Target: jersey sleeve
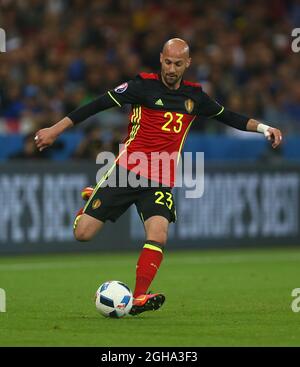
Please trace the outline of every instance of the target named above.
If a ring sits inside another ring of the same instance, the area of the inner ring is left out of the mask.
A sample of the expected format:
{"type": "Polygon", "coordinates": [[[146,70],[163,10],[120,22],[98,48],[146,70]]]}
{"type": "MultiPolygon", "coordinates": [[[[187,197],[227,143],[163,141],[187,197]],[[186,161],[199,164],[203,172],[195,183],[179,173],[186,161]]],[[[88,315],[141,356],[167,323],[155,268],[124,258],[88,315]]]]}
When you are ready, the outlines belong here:
{"type": "Polygon", "coordinates": [[[143,91],[143,85],[142,87],[143,82],[141,78],[138,76],[136,78],[122,84],[113,89],[108,91],[108,94],[113,101],[120,107],[126,104],[140,104],[144,101],[142,101],[143,91]]]}
{"type": "Polygon", "coordinates": [[[221,113],[216,116],[215,115],[215,119],[227,125],[240,130],[247,131],[247,126],[249,119],[249,117],[229,110],[225,108],[221,113]]]}
{"type": "Polygon", "coordinates": [[[75,125],[83,121],[93,115],[97,113],[110,108],[115,107],[115,104],[109,96],[105,93],[89,103],[83,106],[81,106],[68,114],[67,117],[69,117],[75,125]]]}
{"type": "Polygon", "coordinates": [[[208,118],[213,118],[227,125],[240,130],[247,131],[247,124],[249,120],[249,117],[243,115],[226,109],[216,101],[201,90],[198,102],[198,115],[204,116],[208,118]]]}
{"type": "Polygon", "coordinates": [[[201,90],[200,94],[198,96],[198,115],[204,116],[208,118],[212,118],[217,116],[223,112],[224,108],[224,107],[217,102],[217,101],[210,97],[204,92],[201,90]]]}

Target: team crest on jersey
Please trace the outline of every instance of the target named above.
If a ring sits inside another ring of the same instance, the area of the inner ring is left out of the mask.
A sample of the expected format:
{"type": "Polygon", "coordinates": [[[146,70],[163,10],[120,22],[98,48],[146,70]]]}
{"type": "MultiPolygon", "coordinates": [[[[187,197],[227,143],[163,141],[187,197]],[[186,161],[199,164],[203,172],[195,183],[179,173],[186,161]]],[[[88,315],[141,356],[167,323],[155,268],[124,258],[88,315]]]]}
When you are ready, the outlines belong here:
{"type": "Polygon", "coordinates": [[[116,87],[114,90],[116,93],[121,93],[125,92],[128,87],[128,83],[126,82],[116,87]]]}
{"type": "Polygon", "coordinates": [[[185,107],[188,113],[191,113],[193,111],[194,107],[194,101],[190,99],[187,99],[185,102],[185,107]]]}
{"type": "Polygon", "coordinates": [[[92,205],[92,209],[94,209],[94,210],[100,207],[101,203],[101,200],[99,199],[95,199],[94,201],[93,199],[92,205]]]}

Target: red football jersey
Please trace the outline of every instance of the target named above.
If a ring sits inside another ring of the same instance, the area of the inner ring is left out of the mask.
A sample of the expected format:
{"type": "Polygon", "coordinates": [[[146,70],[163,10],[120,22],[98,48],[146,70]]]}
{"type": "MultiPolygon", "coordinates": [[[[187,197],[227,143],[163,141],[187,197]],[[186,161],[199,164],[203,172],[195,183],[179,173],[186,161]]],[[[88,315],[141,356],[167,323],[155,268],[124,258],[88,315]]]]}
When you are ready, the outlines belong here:
{"type": "Polygon", "coordinates": [[[117,159],[118,164],[152,181],[158,182],[170,187],[174,187],[176,168],[185,139],[192,123],[196,116],[211,117],[220,113],[223,107],[203,92],[200,84],[183,81],[177,90],[171,90],[161,81],[158,74],[146,73],[141,73],[138,77],[107,92],[118,106],[129,103],[133,106],[129,118],[128,135],[124,142],[124,148],[117,159]]]}

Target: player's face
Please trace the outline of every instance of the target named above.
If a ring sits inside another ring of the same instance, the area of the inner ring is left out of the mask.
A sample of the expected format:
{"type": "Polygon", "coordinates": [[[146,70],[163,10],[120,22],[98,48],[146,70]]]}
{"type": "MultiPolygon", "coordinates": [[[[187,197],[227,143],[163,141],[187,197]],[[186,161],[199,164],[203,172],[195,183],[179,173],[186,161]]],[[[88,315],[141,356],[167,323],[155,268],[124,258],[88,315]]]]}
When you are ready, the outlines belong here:
{"type": "Polygon", "coordinates": [[[160,57],[162,77],[164,81],[170,88],[179,87],[182,77],[186,69],[190,64],[190,58],[186,57],[172,57],[168,55],[162,53],[160,57]]]}

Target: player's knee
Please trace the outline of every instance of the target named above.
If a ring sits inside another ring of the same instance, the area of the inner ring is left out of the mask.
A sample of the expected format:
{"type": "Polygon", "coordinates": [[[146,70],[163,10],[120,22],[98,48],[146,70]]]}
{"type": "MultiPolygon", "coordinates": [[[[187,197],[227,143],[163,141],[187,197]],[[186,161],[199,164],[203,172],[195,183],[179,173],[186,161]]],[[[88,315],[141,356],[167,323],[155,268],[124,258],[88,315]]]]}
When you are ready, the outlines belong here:
{"type": "Polygon", "coordinates": [[[86,242],[90,240],[91,240],[92,237],[85,229],[78,227],[74,230],[74,237],[75,237],[77,241],[82,242],[86,242]]]}
{"type": "Polygon", "coordinates": [[[150,233],[147,237],[147,240],[152,241],[154,241],[162,245],[165,245],[167,241],[167,231],[160,231],[158,232],[154,232],[150,233]]]}
{"type": "Polygon", "coordinates": [[[167,241],[167,234],[163,234],[159,235],[155,241],[161,244],[161,245],[165,245],[167,241]]]}
{"type": "Polygon", "coordinates": [[[146,239],[146,240],[153,241],[160,243],[161,245],[165,245],[167,241],[168,233],[168,223],[167,219],[159,217],[151,217],[145,221],[146,239]]]}

